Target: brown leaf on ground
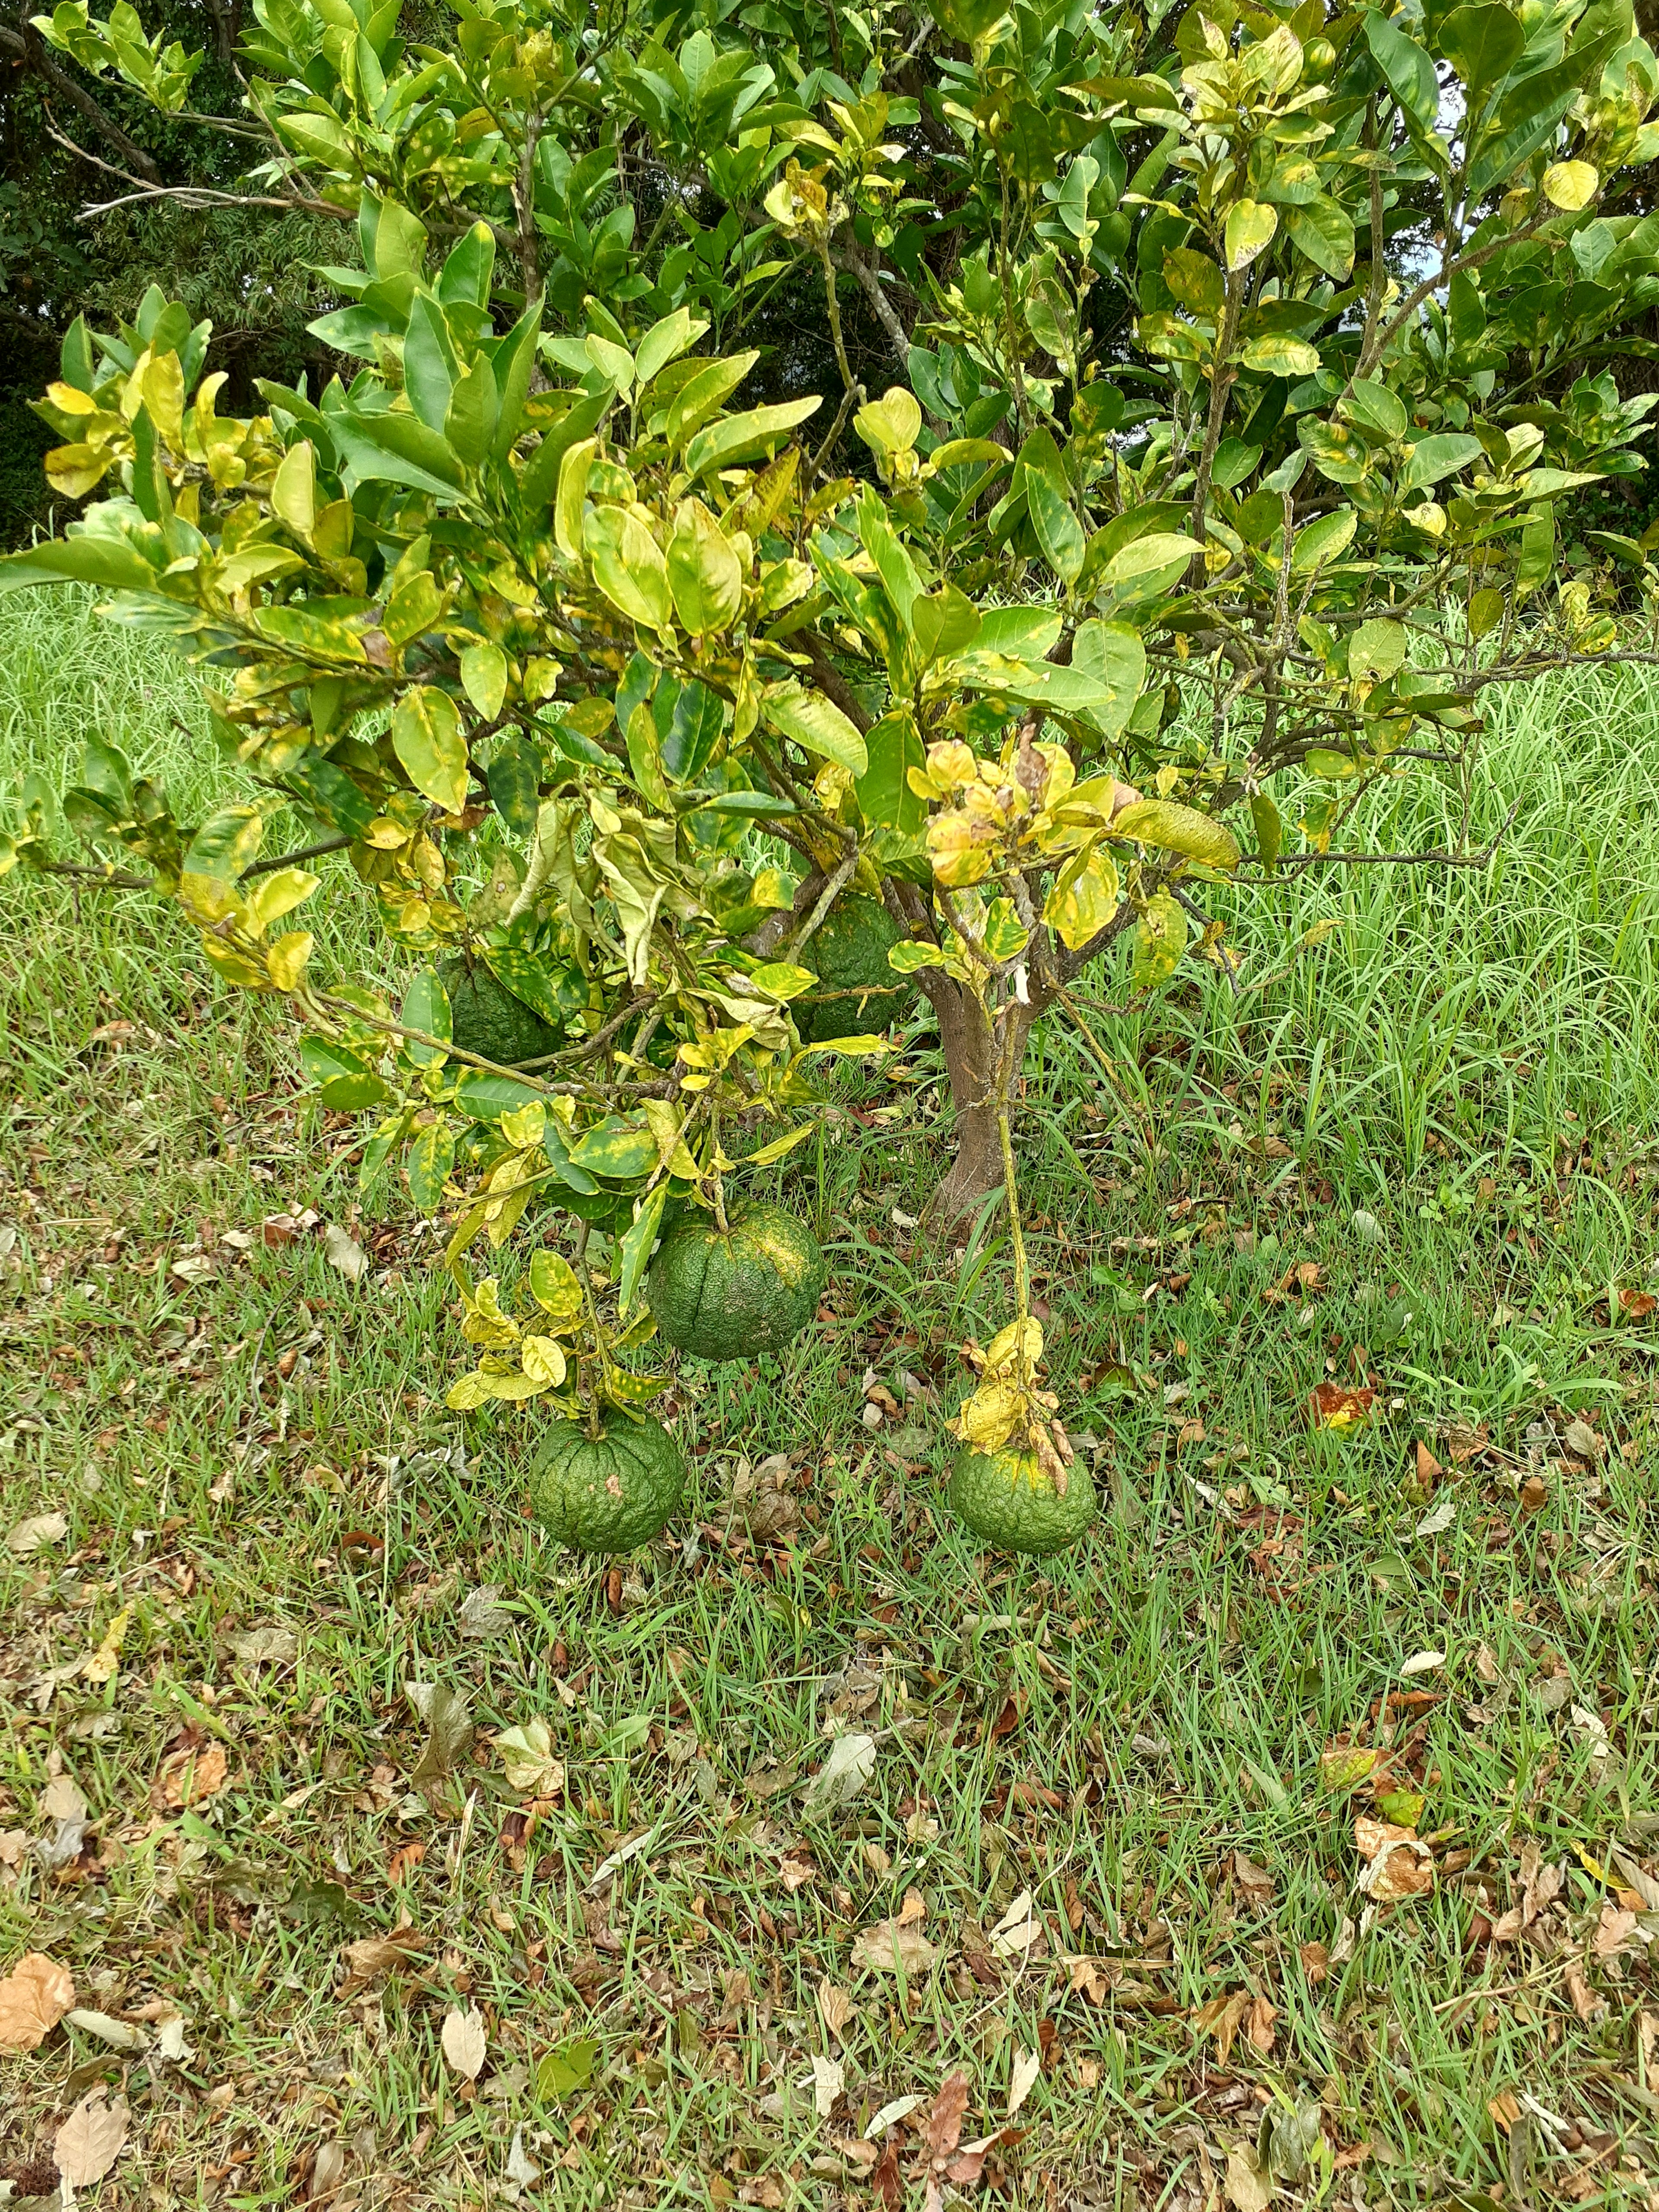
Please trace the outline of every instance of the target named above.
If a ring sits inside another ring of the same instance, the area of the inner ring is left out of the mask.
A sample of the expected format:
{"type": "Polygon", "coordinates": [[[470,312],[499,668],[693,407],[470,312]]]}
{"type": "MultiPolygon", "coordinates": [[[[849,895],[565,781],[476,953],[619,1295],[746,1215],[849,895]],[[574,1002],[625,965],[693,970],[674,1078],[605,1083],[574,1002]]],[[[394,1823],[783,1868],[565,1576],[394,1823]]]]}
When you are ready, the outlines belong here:
{"type": "Polygon", "coordinates": [[[1308,1401],[1310,1423],[1313,1427],[1344,1433],[1364,1424],[1370,1417],[1377,1394],[1370,1387],[1350,1387],[1327,1381],[1316,1385],[1308,1401]]]}
{"type": "Polygon", "coordinates": [[[1274,2184],[1252,2143],[1237,2145],[1229,2154],[1224,2184],[1225,2196],[1237,2212],[1264,2212],[1274,2197],[1274,2184]]]}
{"type": "Polygon", "coordinates": [[[820,1980],[817,1992],[817,2008],[827,2032],[839,2037],[853,2019],[856,2009],[852,1996],[825,1976],[820,1980]]]}
{"type": "Polygon", "coordinates": [[[1310,1260],[1292,1264],[1283,1276],[1265,1288],[1261,1293],[1263,1302],[1270,1304],[1284,1303],[1297,1296],[1311,1296],[1325,1287],[1323,1272],[1319,1264],[1310,1260]]]}
{"type": "Polygon", "coordinates": [[[1265,1910],[1272,1905],[1275,1890],[1275,1877],[1271,1871],[1253,1860],[1243,1850],[1235,1850],[1232,1856],[1232,1871],[1242,1901],[1256,1910],[1265,1910]]]}
{"type": "Polygon", "coordinates": [[[1262,1996],[1256,1996],[1252,2000],[1245,2023],[1246,2034],[1252,2045],[1265,2057],[1271,2055],[1274,2045],[1278,2008],[1262,1996]]]}
{"type": "Polygon", "coordinates": [[[476,2081],[484,2064],[488,2045],[487,2030],[483,2016],[474,2006],[465,2012],[455,2007],[446,2015],[440,2035],[444,2057],[452,2071],[469,2081],[476,2081]]]}
{"type": "Polygon", "coordinates": [[[870,2177],[870,2186],[876,2195],[894,2212],[902,2202],[904,2189],[898,2171],[898,2137],[896,2130],[890,2136],[878,2164],[870,2177]]]}
{"type": "Polygon", "coordinates": [[[1319,1941],[1310,1941],[1300,1945],[1299,1954],[1304,1973],[1310,1985],[1317,1987],[1328,1978],[1330,1968],[1330,1960],[1328,1948],[1319,1941]]]}
{"type": "Polygon", "coordinates": [[[228,1779],[228,1760],[224,1746],[192,1725],[176,1739],[151,1784],[150,1802],[154,1809],[163,1814],[187,1809],[221,1792],[228,1779]]]}
{"type": "Polygon", "coordinates": [[[17,1557],[25,1557],[41,1548],[61,1541],[67,1533],[69,1525],[66,1516],[59,1511],[25,1518],[11,1528],[5,1540],[7,1547],[17,1557]]]}
{"type": "Polygon", "coordinates": [[[1548,1486],[1540,1475],[1535,1474],[1528,1475],[1518,1493],[1520,1508],[1523,1516],[1533,1517],[1543,1510],[1548,1499],[1548,1486]]]}
{"type": "Polygon", "coordinates": [[[1193,2024],[1200,2034],[1210,2033],[1215,2039],[1217,2064],[1224,2069],[1228,2065],[1237,2031],[1252,2002],[1251,1993],[1245,1989],[1212,1997],[1193,2014],[1193,2024]]]}
{"type": "Polygon", "coordinates": [[[1520,1846],[1521,1898],[1492,1925],[1493,1941],[1510,1943],[1528,1930],[1560,1893],[1565,1876],[1561,1864],[1547,1861],[1537,1840],[1529,1838],[1520,1846]]]}
{"type": "Polygon", "coordinates": [[[1619,1307],[1628,1318],[1639,1321],[1648,1318],[1659,1308],[1659,1297],[1650,1292],[1639,1291],[1628,1288],[1621,1288],[1619,1292],[1619,1307]]]}
{"type": "Polygon", "coordinates": [[[957,2150],[968,2105],[969,2087],[967,2075],[958,2070],[949,2075],[941,2084],[925,2123],[924,2134],[930,2155],[937,2164],[947,2160],[957,2150]]]}
{"type": "Polygon", "coordinates": [[[1401,1902],[1430,1893],[1436,1884],[1436,1868],[1431,1850],[1418,1838],[1413,1830],[1362,1814],[1355,1821],[1355,1844],[1363,1862],[1358,1885],[1362,1892],[1377,1904],[1401,1902]]]}
{"type": "Polygon", "coordinates": [[[343,1954],[352,1976],[348,1990],[362,1984],[380,1974],[409,1967],[427,1947],[427,1940],[413,1926],[398,1929],[388,1936],[370,1936],[345,1945],[343,1954]]]}
{"type": "Polygon", "coordinates": [[[1415,1443],[1415,1464],[1417,1478],[1425,1489],[1439,1480],[1443,1469],[1426,1443],[1419,1439],[1415,1443]]]}
{"type": "Polygon", "coordinates": [[[23,1956],[0,1983],[0,2052],[21,2053],[34,2049],[76,2004],[75,1984],[69,1971],[44,1954],[31,1952],[23,1956]]]}
{"type": "Polygon", "coordinates": [[[1580,2021],[1588,2024],[1606,2015],[1608,2008],[1607,2001],[1589,1986],[1581,1964],[1576,1960],[1569,1960],[1564,1969],[1564,1982],[1567,1994],[1580,2021]]]}
{"type": "Polygon", "coordinates": [[[908,1978],[922,1974],[936,1964],[941,1954],[913,1921],[907,1923],[901,1917],[880,1922],[856,1934],[851,1947],[852,1964],[869,1970],[893,1973],[902,1971],[908,1978]]]}
{"type": "Polygon", "coordinates": [[[99,2087],[84,2096],[58,2130],[53,2143],[53,2155],[61,2180],[74,2188],[90,2188],[102,2179],[112,2167],[126,2140],[130,2118],[129,2106],[122,2097],[107,2102],[105,2088],[99,2087]]]}
{"type": "Polygon", "coordinates": [[[1600,1960],[1616,1958],[1628,1946],[1637,1927],[1637,1912],[1604,1903],[1601,1910],[1599,1923],[1591,1946],[1595,1954],[1600,1960]]]}

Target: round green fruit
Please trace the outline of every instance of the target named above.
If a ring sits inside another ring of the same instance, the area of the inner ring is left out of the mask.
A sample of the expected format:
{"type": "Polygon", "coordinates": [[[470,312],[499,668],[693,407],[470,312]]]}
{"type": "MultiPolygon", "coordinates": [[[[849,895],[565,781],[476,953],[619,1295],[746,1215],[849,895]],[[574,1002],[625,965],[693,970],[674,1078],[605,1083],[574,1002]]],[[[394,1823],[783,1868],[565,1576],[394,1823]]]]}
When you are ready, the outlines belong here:
{"type": "Polygon", "coordinates": [[[672,1435],[654,1419],[614,1416],[598,1438],[572,1421],[556,1420],[550,1429],[530,1477],[531,1504],[537,1520],[553,1539],[584,1553],[617,1553],[630,1552],[655,1535],[678,1510],[686,1477],[685,1460],[672,1435]]]}
{"type": "Polygon", "coordinates": [[[804,948],[805,962],[817,971],[823,993],[868,992],[868,997],[811,998],[802,1003],[799,1012],[804,1042],[822,1042],[839,1036],[884,1030],[904,1012],[917,993],[914,978],[901,975],[889,964],[888,951],[904,934],[880,902],[863,896],[843,897],[804,948]]]}
{"type": "Polygon", "coordinates": [[[1309,80],[1316,82],[1324,80],[1335,65],[1337,57],[1334,46],[1330,40],[1322,37],[1316,37],[1305,42],[1303,51],[1304,76],[1309,80]]]}
{"type": "Polygon", "coordinates": [[[823,1254],[815,1238],[799,1220],[778,1206],[757,1201],[732,1211],[724,1231],[713,1221],[695,1214],[682,1220],[665,1236],[647,1279],[647,1301],[664,1339],[681,1350],[713,1361],[747,1358],[782,1347],[812,1318],[827,1275],[823,1254]]]}
{"type": "Polygon", "coordinates": [[[963,1452],[955,1464],[947,1493],[949,1506],[973,1533],[998,1549],[1045,1556],[1068,1548],[1085,1534],[1097,1509],[1092,1478],[1080,1457],[1070,1466],[1063,1497],[1034,1453],[1004,1449],[992,1453],[963,1452]]]}
{"type": "Polygon", "coordinates": [[[458,1048],[503,1066],[516,1066],[557,1052],[563,1042],[562,1035],[502,985],[483,962],[456,952],[439,961],[436,969],[451,1005],[452,1041],[458,1048]]]}

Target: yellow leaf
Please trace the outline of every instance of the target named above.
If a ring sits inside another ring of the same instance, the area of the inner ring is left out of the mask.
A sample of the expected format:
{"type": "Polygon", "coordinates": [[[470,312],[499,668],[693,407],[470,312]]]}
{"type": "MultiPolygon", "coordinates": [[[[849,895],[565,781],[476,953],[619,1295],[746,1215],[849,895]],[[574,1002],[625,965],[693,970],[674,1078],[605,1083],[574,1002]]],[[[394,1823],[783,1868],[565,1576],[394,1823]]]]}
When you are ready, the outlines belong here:
{"type": "Polygon", "coordinates": [[[981,1452],[993,1451],[1007,1440],[1025,1411],[1026,1394],[1018,1382],[998,1379],[986,1381],[961,1407],[957,1426],[963,1441],[981,1452]]]}
{"type": "Polygon", "coordinates": [[[1042,1358],[1045,1340],[1040,1322],[1030,1317],[1022,1324],[1017,1321],[1007,1325],[994,1337],[985,1356],[985,1372],[988,1376],[1016,1367],[1023,1348],[1026,1361],[1033,1366],[1042,1358]]]}
{"type": "Polygon", "coordinates": [[[132,1616],[131,1606],[121,1608],[111,1621],[99,1646],[82,1661],[80,1671],[82,1679],[94,1685],[103,1685],[112,1680],[118,1669],[122,1645],[132,1616]]]}
{"type": "Polygon", "coordinates": [[[272,981],[279,990],[290,991],[298,988],[314,945],[314,939],[309,932],[297,931],[286,933],[270,946],[266,953],[266,965],[272,981]]]}
{"type": "Polygon", "coordinates": [[[1097,847],[1079,852],[1061,872],[1049,893],[1043,909],[1043,920],[1056,931],[1069,951],[1078,951],[1112,921],[1118,908],[1120,892],[1118,873],[1109,856],[1097,847]]]}
{"type": "Polygon", "coordinates": [[[553,1338],[546,1335],[526,1335],[520,1346],[525,1375],[536,1388],[556,1388],[562,1384],[566,1372],[566,1360],[562,1349],[553,1338]]]}
{"type": "Polygon", "coordinates": [[[1586,161],[1574,160],[1554,163],[1547,169],[1542,179],[1542,191],[1552,204],[1565,212],[1579,212],[1589,204],[1598,190],[1600,179],[1596,167],[1586,161]]]}

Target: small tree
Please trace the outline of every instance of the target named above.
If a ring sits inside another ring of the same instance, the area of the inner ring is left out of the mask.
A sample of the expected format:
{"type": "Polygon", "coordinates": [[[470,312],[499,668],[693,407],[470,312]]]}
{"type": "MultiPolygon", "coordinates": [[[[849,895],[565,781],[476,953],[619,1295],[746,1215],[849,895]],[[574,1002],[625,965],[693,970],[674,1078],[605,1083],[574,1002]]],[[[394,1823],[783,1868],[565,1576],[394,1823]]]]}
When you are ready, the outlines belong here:
{"type": "MultiPolygon", "coordinates": [[[[64,438],[47,469],[62,494],[99,496],[70,532],[0,567],[5,584],[83,580],[200,665],[216,737],[269,796],[188,826],[98,741],[62,808],[74,828],[183,903],[222,976],[289,1000],[324,1103],[380,1110],[364,1174],[399,1156],[417,1203],[459,1207],[453,1251],[483,1363],[455,1395],[630,1402],[656,1385],[620,1367],[665,1209],[722,1201],[735,1165],[776,1160],[812,1126],[814,1054],[880,1048],[869,1033],[803,1045],[816,937],[845,896],[881,900],[898,938],[889,957],[932,1000],[950,1073],[958,1150],[933,1206],[943,1225],[1003,1185],[1012,1228],[1016,1311],[962,1420],[969,1442],[1024,1444],[1064,1487],[1067,1445],[1036,1379],[1010,1121],[1028,1031],[1122,937],[1135,990],[1154,989],[1188,957],[1233,962],[1204,888],[1336,862],[1370,792],[1425,762],[1472,787],[1486,688],[1655,641],[1657,579],[1643,545],[1599,534],[1593,565],[1565,572],[1555,514],[1574,488],[1641,465],[1629,450],[1651,405],[1585,372],[1659,295],[1659,218],[1620,213],[1631,174],[1659,150],[1659,70],[1624,0],[1272,10],[1223,0],[1173,18],[976,0],[919,8],[462,5],[445,44],[408,46],[372,0],[254,0],[246,108],[270,139],[248,200],[339,216],[343,307],[312,327],[358,368],[318,394],[263,384],[265,415],[222,419],[204,327],[153,291],[131,328],[72,331],[43,411],[64,438]],[[445,984],[424,965],[398,1006],[313,972],[311,934],[276,927],[318,888],[301,861],[337,845],[402,954],[473,956],[560,1040],[533,1067],[457,1046],[445,984]],[[544,1263],[528,1327],[467,1278],[460,1255],[553,1203],[617,1238],[606,1295],[544,1263]],[[842,389],[744,406],[757,314],[805,276],[821,299],[842,389]],[[278,861],[258,857],[266,815],[291,805],[318,823],[318,845],[278,861]],[[888,389],[864,388],[852,309],[891,351],[888,389]]],[[[180,106],[196,61],[68,0],[40,28],[82,66],[180,106]]],[[[11,852],[54,867],[52,794],[31,793],[11,852]]]]}

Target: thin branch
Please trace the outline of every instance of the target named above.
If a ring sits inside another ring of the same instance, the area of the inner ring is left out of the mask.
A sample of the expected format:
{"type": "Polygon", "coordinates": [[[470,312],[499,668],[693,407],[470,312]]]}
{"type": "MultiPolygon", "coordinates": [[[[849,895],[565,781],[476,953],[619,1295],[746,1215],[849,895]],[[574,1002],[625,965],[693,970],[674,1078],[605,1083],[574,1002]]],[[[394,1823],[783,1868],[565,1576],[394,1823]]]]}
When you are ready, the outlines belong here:
{"type": "Polygon", "coordinates": [[[128,135],[94,97],[52,58],[32,23],[26,21],[20,30],[0,25],[0,52],[11,54],[78,111],[123,156],[140,176],[159,184],[161,173],[149,153],[128,135]]]}
{"type": "Polygon", "coordinates": [[[1443,848],[1410,853],[1314,853],[1280,857],[1273,873],[1251,876],[1235,874],[1229,880],[1234,884],[1263,885],[1283,882],[1286,877],[1318,866],[1433,866],[1458,868],[1480,867],[1489,863],[1519,814],[1522,797],[1517,795],[1497,832],[1486,846],[1473,853],[1455,853],[1443,848]]]}
{"type": "Polygon", "coordinates": [[[346,848],[354,842],[349,834],[335,834],[296,850],[257,861],[240,872],[237,880],[242,882],[346,848]]]}
{"type": "Polygon", "coordinates": [[[199,211],[218,207],[267,208],[291,213],[311,213],[355,224],[356,218],[354,212],[304,195],[291,198],[228,193],[197,185],[169,187],[160,185],[100,204],[89,204],[80,210],[80,220],[88,221],[133,204],[169,199],[187,209],[199,211]]]}

